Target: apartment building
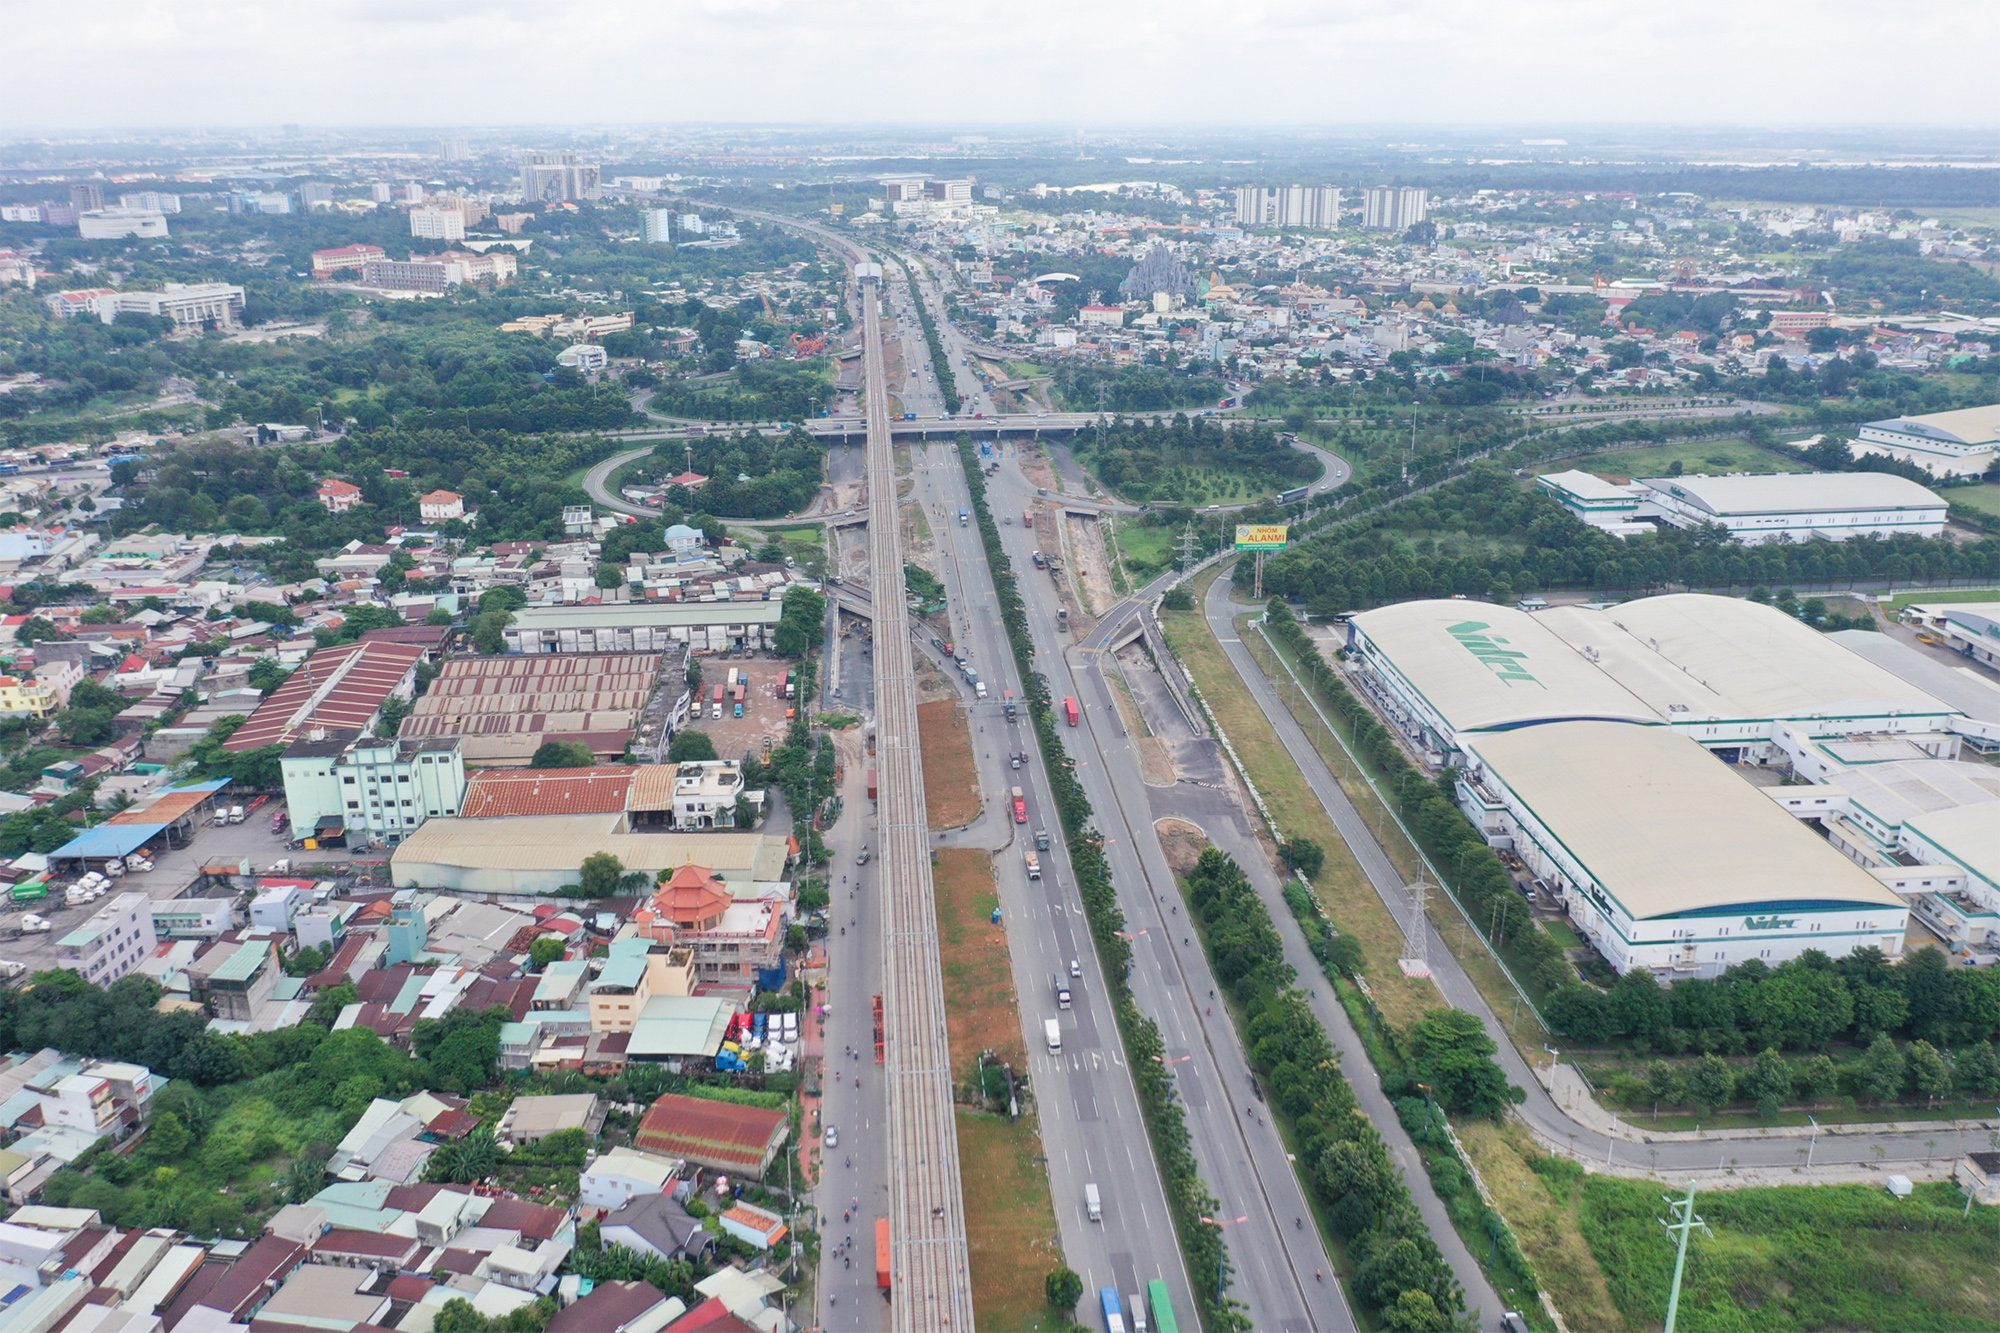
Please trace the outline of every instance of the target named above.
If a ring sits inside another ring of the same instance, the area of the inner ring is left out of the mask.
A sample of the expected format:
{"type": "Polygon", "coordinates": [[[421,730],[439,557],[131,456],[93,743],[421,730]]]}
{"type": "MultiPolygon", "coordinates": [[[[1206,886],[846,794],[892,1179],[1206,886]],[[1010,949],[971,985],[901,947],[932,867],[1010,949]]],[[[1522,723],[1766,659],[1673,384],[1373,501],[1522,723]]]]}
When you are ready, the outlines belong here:
{"type": "Polygon", "coordinates": [[[454,241],[462,240],[466,233],[464,213],[457,207],[412,207],[409,214],[410,236],[419,239],[454,241]]]}
{"type": "Polygon", "coordinates": [[[1426,219],[1428,206],[1427,190],[1421,187],[1375,187],[1363,191],[1363,227],[1372,230],[1404,231],[1426,219]]]}

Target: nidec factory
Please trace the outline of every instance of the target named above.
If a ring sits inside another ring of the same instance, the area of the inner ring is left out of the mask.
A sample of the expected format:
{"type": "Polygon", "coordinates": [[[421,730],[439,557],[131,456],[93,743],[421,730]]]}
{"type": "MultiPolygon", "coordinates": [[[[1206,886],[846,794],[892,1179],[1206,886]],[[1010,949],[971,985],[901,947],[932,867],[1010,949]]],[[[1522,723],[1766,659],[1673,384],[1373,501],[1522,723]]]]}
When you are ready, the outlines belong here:
{"type": "Polygon", "coordinates": [[[2000,865],[1986,864],[2000,820],[2000,785],[1948,779],[1993,769],[1957,762],[1962,744],[2000,743],[2000,708],[1976,717],[1773,608],[1732,598],[1681,593],[1605,607],[1561,607],[1532,612],[1459,600],[1410,602],[1358,614],[1349,621],[1348,671],[1384,717],[1434,767],[1457,766],[1459,803],[1495,847],[1510,848],[1618,971],[1644,966],[1665,977],[1712,974],[1753,957],[1774,964],[1813,948],[1837,957],[1867,945],[1900,957],[1913,910],[1956,951],[1985,948],[1979,913],[1991,919],[2000,945],[2000,865]],[[1932,803],[1965,808],[1958,820],[1917,820],[1907,839],[1853,825],[1854,802],[1838,782],[1886,761],[1938,775],[1932,803]],[[1728,766],[1771,767],[1822,786],[1759,788],[1728,766]],[[1958,839],[1935,836],[1946,825],[1973,831],[1958,839]]]}

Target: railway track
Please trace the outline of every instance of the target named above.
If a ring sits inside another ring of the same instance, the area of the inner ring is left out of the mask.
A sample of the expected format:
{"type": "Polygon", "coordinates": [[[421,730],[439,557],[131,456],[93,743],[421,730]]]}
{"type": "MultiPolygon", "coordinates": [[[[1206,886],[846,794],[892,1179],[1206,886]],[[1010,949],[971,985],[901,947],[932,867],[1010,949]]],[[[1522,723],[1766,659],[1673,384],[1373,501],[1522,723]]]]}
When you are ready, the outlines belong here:
{"type": "Polygon", "coordinates": [[[878,783],[877,816],[883,932],[884,1065],[889,1120],[892,1323],[897,1333],[973,1329],[973,1311],[919,739],[897,489],[879,315],[880,272],[872,265],[858,269],[864,310],[871,593],[875,618],[874,653],[878,783]]]}

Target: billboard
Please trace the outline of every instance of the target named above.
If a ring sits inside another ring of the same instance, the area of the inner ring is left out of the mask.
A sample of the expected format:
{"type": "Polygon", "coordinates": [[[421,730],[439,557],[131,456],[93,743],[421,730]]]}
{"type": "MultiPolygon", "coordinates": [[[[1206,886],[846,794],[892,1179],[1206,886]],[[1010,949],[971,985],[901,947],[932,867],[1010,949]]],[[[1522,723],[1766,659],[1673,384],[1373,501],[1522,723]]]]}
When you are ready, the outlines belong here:
{"type": "Polygon", "coordinates": [[[1237,525],[1235,539],[1235,549],[1240,552],[1263,552],[1284,550],[1287,545],[1288,525],[1237,525]]]}

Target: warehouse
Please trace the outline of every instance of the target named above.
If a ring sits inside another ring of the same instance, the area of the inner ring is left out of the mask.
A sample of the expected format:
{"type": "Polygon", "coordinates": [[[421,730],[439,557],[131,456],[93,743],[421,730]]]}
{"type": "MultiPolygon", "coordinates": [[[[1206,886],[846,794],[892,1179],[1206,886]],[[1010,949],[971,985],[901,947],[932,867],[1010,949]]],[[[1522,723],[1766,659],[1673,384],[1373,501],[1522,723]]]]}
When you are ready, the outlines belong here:
{"type": "Polygon", "coordinates": [[[627,832],[629,818],[622,813],[560,814],[479,819],[439,818],[428,820],[399,844],[390,858],[393,881],[397,888],[427,888],[496,895],[552,895],[577,882],[583,860],[602,851],[616,856],[627,872],[643,872],[649,881],[660,872],[691,864],[708,867],[735,892],[748,897],[751,885],[783,881],[791,857],[788,835],[750,832],[663,833],[627,832]]]}
{"type": "Polygon", "coordinates": [[[241,752],[273,745],[288,745],[301,737],[338,730],[372,731],[380,719],[383,707],[391,697],[409,700],[414,696],[417,667],[426,655],[420,645],[365,640],[315,651],[270,694],[224,744],[226,751],[241,752]]]}
{"type": "Polygon", "coordinates": [[[2000,463],[2000,405],[1985,406],[1869,422],[1862,426],[1853,451],[1858,454],[1878,454],[1917,464],[1935,477],[1964,476],[1977,477],[2000,463]]]}
{"type": "Polygon", "coordinates": [[[1675,527],[1721,526],[1736,542],[1752,545],[1773,541],[1833,540],[1904,535],[1934,537],[1943,533],[1947,507],[1945,499],[1915,482],[1885,472],[1836,472],[1642,478],[1631,488],[1642,503],[1640,514],[1656,512],[1675,527]]]}
{"type": "Polygon", "coordinates": [[[1896,891],[1839,852],[1684,736],[1665,728],[1581,720],[1469,736],[1459,800],[1490,841],[1511,848],[1565,907],[1580,931],[1617,970],[1645,967],[1668,976],[1714,975],[1736,963],[1757,959],[1773,965],[1814,948],[1836,957],[1868,945],[1900,957],[1910,912],[1896,891]]]}
{"type": "Polygon", "coordinates": [[[684,647],[698,653],[767,649],[782,611],[781,600],[586,604],[522,608],[504,633],[509,652],[530,654],[663,652],[684,647]]]}
{"type": "Polygon", "coordinates": [[[615,758],[624,753],[661,678],[668,654],[624,652],[620,653],[455,658],[448,661],[399,729],[404,740],[460,739],[466,764],[477,766],[525,766],[540,745],[553,740],[585,743],[598,757],[615,758]]]}

